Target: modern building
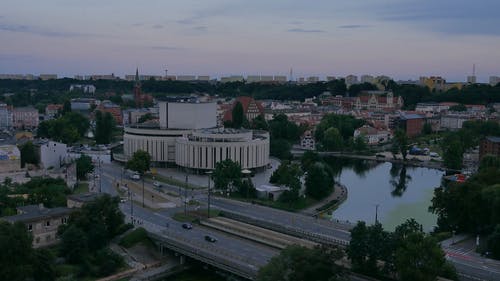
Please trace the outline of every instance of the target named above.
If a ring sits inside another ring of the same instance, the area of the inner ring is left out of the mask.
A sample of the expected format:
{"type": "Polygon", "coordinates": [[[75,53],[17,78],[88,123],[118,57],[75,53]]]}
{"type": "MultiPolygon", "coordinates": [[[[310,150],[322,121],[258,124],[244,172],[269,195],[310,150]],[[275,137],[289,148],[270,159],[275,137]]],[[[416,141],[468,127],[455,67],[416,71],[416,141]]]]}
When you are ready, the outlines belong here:
{"type": "Polygon", "coordinates": [[[443,130],[449,130],[453,131],[461,129],[463,127],[463,123],[470,120],[472,120],[475,118],[472,116],[467,114],[451,113],[449,114],[441,115],[440,125],[440,129],[443,130]]]}
{"type": "Polygon", "coordinates": [[[349,75],[345,77],[345,82],[348,87],[355,84],[358,84],[358,77],[355,75],[349,75]]]}
{"type": "Polygon", "coordinates": [[[488,136],[483,139],[480,144],[479,155],[480,159],[481,159],[486,155],[491,155],[495,156],[500,157],[500,136],[488,136]]]}
{"type": "Polygon", "coordinates": [[[34,129],[38,127],[39,121],[39,115],[38,110],[33,107],[20,107],[18,108],[14,108],[12,114],[13,126],[17,129],[34,129]]]}
{"type": "Polygon", "coordinates": [[[30,205],[17,207],[18,214],[11,216],[1,218],[1,219],[11,223],[22,222],[33,237],[33,247],[36,248],[48,246],[56,244],[59,240],[59,238],[57,234],[59,226],[67,223],[70,214],[73,210],[65,207],[49,208],[45,208],[42,204],[38,205],[30,205]]]}
{"type": "Polygon", "coordinates": [[[57,74],[40,74],[39,77],[42,80],[54,80],[58,78],[57,74]]]}
{"type": "Polygon", "coordinates": [[[37,153],[39,157],[40,163],[41,166],[46,169],[53,168],[60,168],[68,159],[67,145],[66,144],[48,140],[41,140],[34,143],[37,148],[37,153]]]}
{"type": "Polygon", "coordinates": [[[374,77],[370,75],[362,75],[360,79],[360,82],[363,83],[373,83],[374,81],[374,77]]]}
{"type": "Polygon", "coordinates": [[[10,129],[12,126],[12,112],[10,107],[5,104],[1,103],[0,104],[0,129],[4,130],[6,129],[10,129]]]}
{"type": "Polygon", "coordinates": [[[204,103],[194,100],[177,98],[159,102],[159,124],[150,126],[140,125],[125,127],[124,140],[124,151],[125,157],[130,158],[136,150],[146,150],[151,156],[153,161],[161,165],[176,165],[194,170],[202,170],[213,169],[217,162],[229,159],[240,162],[243,168],[251,169],[265,167],[269,162],[269,137],[267,132],[260,132],[217,129],[216,104],[210,102],[204,103]]]}
{"type": "Polygon", "coordinates": [[[195,131],[185,137],[181,137],[176,140],[176,165],[195,170],[210,170],[215,169],[216,163],[229,159],[240,164],[242,169],[255,169],[264,167],[269,164],[269,133],[256,131],[215,128],[195,131]]]}

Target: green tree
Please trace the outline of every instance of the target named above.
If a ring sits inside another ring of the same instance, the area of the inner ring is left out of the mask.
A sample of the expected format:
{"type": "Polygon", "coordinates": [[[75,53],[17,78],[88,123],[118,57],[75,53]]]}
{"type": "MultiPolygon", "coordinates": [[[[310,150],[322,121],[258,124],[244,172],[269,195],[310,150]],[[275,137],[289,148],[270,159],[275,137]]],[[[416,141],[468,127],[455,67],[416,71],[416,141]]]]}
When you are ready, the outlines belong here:
{"type": "Polygon", "coordinates": [[[368,147],[364,137],[360,135],[355,138],[354,139],[353,146],[354,150],[359,152],[367,150],[368,147]]]}
{"type": "Polygon", "coordinates": [[[96,143],[101,144],[108,144],[111,142],[114,125],[114,119],[112,115],[108,112],[107,112],[103,114],[101,111],[97,110],[95,114],[95,123],[96,121],[95,134],[94,132],[96,143]]]}
{"type": "Polygon", "coordinates": [[[463,144],[457,135],[449,135],[451,136],[445,137],[441,144],[443,152],[443,162],[446,167],[452,169],[457,169],[457,170],[461,169],[463,160],[464,147],[463,144]]]}
{"type": "Polygon", "coordinates": [[[433,132],[432,125],[429,123],[425,123],[423,126],[422,130],[422,134],[427,135],[433,134],[431,133],[433,132]]]}
{"type": "Polygon", "coordinates": [[[244,110],[242,105],[238,100],[232,110],[232,124],[234,128],[239,129],[241,128],[243,124],[245,119],[244,110]]]}
{"type": "Polygon", "coordinates": [[[154,117],[151,113],[147,113],[143,115],[138,119],[138,123],[143,123],[149,120],[155,119],[154,118],[154,117]]]}
{"type": "Polygon", "coordinates": [[[319,248],[309,249],[304,247],[293,245],[286,248],[281,252],[279,256],[273,257],[268,264],[260,269],[257,280],[262,281],[301,281],[305,280],[326,281],[348,280],[346,271],[336,263],[343,257],[343,253],[339,249],[319,248]]]}
{"type": "Polygon", "coordinates": [[[77,177],[80,181],[86,179],[87,174],[92,172],[94,169],[94,165],[93,165],[91,157],[88,156],[83,154],[76,161],[76,165],[77,177]]]}
{"type": "Polygon", "coordinates": [[[28,280],[33,274],[31,262],[33,253],[32,244],[32,237],[28,232],[25,225],[19,222],[12,224],[4,221],[0,221],[0,275],[3,280],[23,281],[28,280]]]}
{"type": "Polygon", "coordinates": [[[322,143],[324,149],[328,151],[333,151],[340,150],[342,149],[343,141],[342,136],[341,136],[339,131],[337,128],[331,127],[324,132],[324,135],[321,143],[322,143]]]}
{"type": "Polygon", "coordinates": [[[455,111],[460,112],[467,111],[467,109],[465,105],[463,104],[457,104],[459,105],[454,105],[449,108],[449,111],[455,111]]]}
{"type": "Polygon", "coordinates": [[[403,160],[406,160],[407,158],[408,142],[408,138],[406,134],[403,130],[398,129],[395,132],[393,141],[398,148],[399,152],[402,154],[403,160]]]}
{"type": "Polygon", "coordinates": [[[270,155],[274,157],[278,158],[282,160],[290,159],[292,158],[291,149],[291,145],[287,140],[283,139],[279,139],[271,138],[270,145],[270,155]]]}
{"type": "Polygon", "coordinates": [[[41,248],[34,250],[33,261],[33,266],[32,264],[34,275],[34,281],[51,281],[56,279],[55,257],[50,251],[46,249],[41,248]]]}
{"type": "Polygon", "coordinates": [[[77,264],[83,261],[85,257],[88,253],[88,244],[86,235],[82,229],[75,225],[71,225],[65,229],[61,236],[61,241],[60,250],[62,255],[66,258],[68,262],[73,264],[77,264]]]}
{"type": "Polygon", "coordinates": [[[323,198],[329,195],[334,189],[334,185],[333,176],[324,163],[317,162],[308,169],[305,180],[306,194],[311,197],[318,200],[323,198]]]}
{"type": "Polygon", "coordinates": [[[489,235],[487,241],[487,246],[493,258],[498,259],[500,259],[500,224],[497,224],[492,234],[489,235]]]}
{"type": "Polygon", "coordinates": [[[301,159],[301,163],[302,169],[306,171],[313,165],[317,162],[323,161],[322,160],[318,153],[317,153],[313,151],[307,151],[302,155],[301,159]]]}
{"type": "Polygon", "coordinates": [[[251,124],[251,128],[255,130],[265,130],[265,131],[269,130],[269,126],[263,115],[259,115],[253,119],[251,124]]]}
{"type": "Polygon", "coordinates": [[[227,159],[217,163],[213,172],[212,177],[214,181],[214,188],[217,189],[224,190],[228,189],[232,189],[232,187],[238,187],[241,181],[242,176],[240,164],[231,160],[232,159],[227,159]]]}
{"type": "Polygon", "coordinates": [[[38,165],[39,161],[34,144],[30,141],[28,141],[28,142],[21,146],[20,145],[21,161],[21,167],[24,167],[26,163],[31,164],[38,165]]]}
{"type": "Polygon", "coordinates": [[[144,176],[144,173],[150,169],[151,156],[150,156],[148,152],[141,150],[137,150],[133,155],[131,159],[126,163],[126,168],[135,171],[140,174],[144,176]]]}

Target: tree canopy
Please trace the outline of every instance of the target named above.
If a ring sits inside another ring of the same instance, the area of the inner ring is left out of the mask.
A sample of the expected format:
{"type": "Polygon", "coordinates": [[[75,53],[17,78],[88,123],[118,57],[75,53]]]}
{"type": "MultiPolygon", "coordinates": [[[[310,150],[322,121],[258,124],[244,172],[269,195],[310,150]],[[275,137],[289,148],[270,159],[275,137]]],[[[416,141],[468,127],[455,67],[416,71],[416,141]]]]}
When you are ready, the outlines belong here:
{"type": "Polygon", "coordinates": [[[77,178],[81,180],[85,179],[88,173],[92,172],[94,169],[94,165],[93,165],[91,157],[83,154],[76,160],[76,166],[77,178]]]}
{"type": "Polygon", "coordinates": [[[115,121],[112,115],[108,112],[102,113],[101,111],[97,110],[95,114],[95,123],[96,121],[95,130],[95,140],[97,144],[107,144],[111,143],[112,139],[112,135],[115,125],[115,121]]]}
{"type": "Polygon", "coordinates": [[[126,163],[126,168],[134,171],[142,175],[147,171],[150,169],[151,156],[148,152],[141,150],[137,150],[133,155],[131,159],[126,163]]]}

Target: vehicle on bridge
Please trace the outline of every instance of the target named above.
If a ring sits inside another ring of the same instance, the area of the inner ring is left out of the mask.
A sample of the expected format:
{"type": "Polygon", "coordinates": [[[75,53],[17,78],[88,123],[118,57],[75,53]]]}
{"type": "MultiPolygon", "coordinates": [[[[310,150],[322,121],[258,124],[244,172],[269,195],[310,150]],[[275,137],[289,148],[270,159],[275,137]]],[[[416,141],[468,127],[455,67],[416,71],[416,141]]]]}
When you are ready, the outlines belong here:
{"type": "Polygon", "coordinates": [[[217,241],[218,240],[214,237],[209,235],[205,235],[205,237],[204,237],[206,241],[213,243],[217,241]]]}
{"type": "Polygon", "coordinates": [[[191,228],[192,230],[192,225],[189,223],[183,223],[182,226],[182,228],[190,230],[191,228]]]}

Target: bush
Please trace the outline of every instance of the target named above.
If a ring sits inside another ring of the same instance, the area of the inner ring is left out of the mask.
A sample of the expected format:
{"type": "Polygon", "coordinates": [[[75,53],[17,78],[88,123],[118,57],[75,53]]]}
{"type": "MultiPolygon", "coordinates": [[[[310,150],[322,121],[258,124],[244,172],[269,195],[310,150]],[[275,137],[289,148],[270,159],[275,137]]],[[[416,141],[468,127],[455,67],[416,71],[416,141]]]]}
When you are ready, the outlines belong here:
{"type": "Polygon", "coordinates": [[[128,224],[122,224],[117,230],[117,235],[123,234],[124,233],[129,230],[134,228],[134,225],[130,223],[126,223],[128,224]]]}
{"type": "Polygon", "coordinates": [[[119,245],[120,245],[126,248],[129,248],[137,244],[137,243],[144,242],[149,240],[149,238],[145,229],[143,228],[138,228],[133,231],[123,236],[119,243],[119,245]]]}

